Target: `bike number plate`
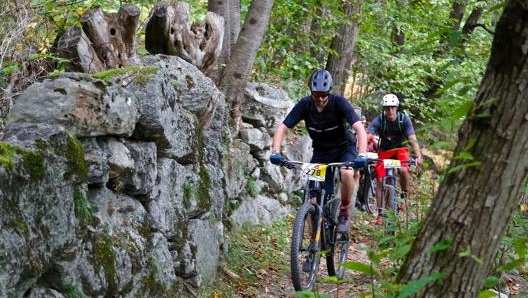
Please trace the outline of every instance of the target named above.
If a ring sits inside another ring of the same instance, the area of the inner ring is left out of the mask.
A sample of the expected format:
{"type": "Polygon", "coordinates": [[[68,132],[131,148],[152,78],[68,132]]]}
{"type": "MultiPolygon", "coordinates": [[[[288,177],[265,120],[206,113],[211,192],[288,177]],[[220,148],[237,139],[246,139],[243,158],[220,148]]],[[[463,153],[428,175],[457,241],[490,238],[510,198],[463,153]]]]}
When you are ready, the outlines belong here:
{"type": "Polygon", "coordinates": [[[306,163],[304,164],[303,165],[303,171],[302,169],[303,175],[303,180],[318,181],[323,181],[325,180],[326,170],[327,166],[326,165],[310,163],[306,163]]]}
{"type": "Polygon", "coordinates": [[[401,168],[401,161],[396,159],[385,159],[383,160],[384,168],[388,169],[391,168],[401,168]]]}

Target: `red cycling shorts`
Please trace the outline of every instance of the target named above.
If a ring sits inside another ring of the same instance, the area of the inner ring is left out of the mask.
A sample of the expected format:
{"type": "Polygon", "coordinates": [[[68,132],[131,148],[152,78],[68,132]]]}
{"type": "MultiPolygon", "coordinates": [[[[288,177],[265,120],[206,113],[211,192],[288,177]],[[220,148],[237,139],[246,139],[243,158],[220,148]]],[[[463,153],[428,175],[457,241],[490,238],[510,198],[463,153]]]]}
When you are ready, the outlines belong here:
{"type": "MultiPolygon", "coordinates": [[[[401,161],[409,161],[409,152],[408,148],[404,147],[400,148],[396,148],[381,152],[378,152],[378,156],[379,160],[376,165],[376,173],[379,178],[385,177],[386,173],[386,171],[384,167],[383,162],[381,159],[397,159],[401,161]]],[[[410,167],[406,164],[402,164],[402,168],[406,169],[409,173],[410,171],[410,167]]]]}

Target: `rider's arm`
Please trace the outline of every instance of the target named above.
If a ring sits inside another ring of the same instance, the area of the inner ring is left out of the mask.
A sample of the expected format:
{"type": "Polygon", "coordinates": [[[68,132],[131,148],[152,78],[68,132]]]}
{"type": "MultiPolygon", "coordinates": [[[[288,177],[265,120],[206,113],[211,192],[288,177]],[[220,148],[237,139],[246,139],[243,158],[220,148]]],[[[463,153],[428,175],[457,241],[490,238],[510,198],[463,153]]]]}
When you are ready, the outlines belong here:
{"type": "Polygon", "coordinates": [[[281,147],[282,141],[288,129],[288,128],[285,124],[281,123],[277,128],[274,134],[272,144],[272,153],[280,153],[281,151],[281,147]]]}
{"type": "Polygon", "coordinates": [[[367,150],[367,134],[363,125],[360,120],[351,125],[354,130],[355,130],[357,139],[358,149],[358,153],[361,154],[366,154],[367,150]]]}
{"type": "Polygon", "coordinates": [[[416,156],[416,161],[419,166],[422,162],[422,157],[420,147],[415,134],[408,136],[408,139],[413,149],[413,151],[416,156]]]}

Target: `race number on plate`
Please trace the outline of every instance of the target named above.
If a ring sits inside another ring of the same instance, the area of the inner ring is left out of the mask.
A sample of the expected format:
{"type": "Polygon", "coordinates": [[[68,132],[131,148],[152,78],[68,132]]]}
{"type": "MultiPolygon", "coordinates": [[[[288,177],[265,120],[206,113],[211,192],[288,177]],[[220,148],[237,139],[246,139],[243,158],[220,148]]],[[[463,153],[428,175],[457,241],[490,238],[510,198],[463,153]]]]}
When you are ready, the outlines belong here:
{"type": "Polygon", "coordinates": [[[383,161],[385,169],[386,168],[400,168],[401,166],[401,161],[396,159],[384,159],[383,161]]]}
{"type": "Polygon", "coordinates": [[[308,180],[317,181],[323,181],[325,180],[326,170],[327,166],[326,165],[310,163],[306,163],[304,164],[303,165],[303,178],[308,180]]]}

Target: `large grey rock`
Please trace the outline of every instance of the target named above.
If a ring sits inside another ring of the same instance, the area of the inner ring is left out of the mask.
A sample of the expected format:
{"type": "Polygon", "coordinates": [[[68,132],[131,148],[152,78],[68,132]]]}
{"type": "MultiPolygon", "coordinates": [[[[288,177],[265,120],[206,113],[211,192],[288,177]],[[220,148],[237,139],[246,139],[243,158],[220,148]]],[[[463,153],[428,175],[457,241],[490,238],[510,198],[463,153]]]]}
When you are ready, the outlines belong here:
{"type": "Polygon", "coordinates": [[[91,75],[67,73],[55,80],[49,80],[31,85],[25,92],[18,97],[7,118],[6,131],[14,123],[60,125],[76,136],[81,137],[111,135],[118,135],[131,136],[139,116],[136,96],[119,85],[107,85],[104,81],[95,79],[91,75]]]}
{"type": "MultiPolygon", "coordinates": [[[[13,141],[13,145],[3,145],[3,148],[12,148],[11,160],[0,167],[0,201],[2,205],[0,211],[0,297],[22,297],[48,269],[66,246],[75,240],[77,223],[74,211],[74,197],[85,196],[82,188],[78,186],[77,179],[85,173],[73,173],[79,169],[73,167],[80,155],[70,156],[64,148],[80,148],[78,143],[59,126],[33,126],[30,134],[24,128],[19,135],[13,130],[6,134],[7,138],[13,141]],[[31,142],[29,135],[40,136],[39,142],[31,142]]],[[[4,149],[2,155],[6,156],[4,149]]]]}
{"type": "MultiPolygon", "coordinates": [[[[290,199],[287,194],[299,187],[294,172],[269,164],[269,150],[273,130],[293,105],[284,92],[263,84],[249,84],[244,107],[244,130],[237,136],[231,135],[224,96],[197,68],[177,57],[159,55],[144,57],[144,64],[150,68],[105,79],[96,79],[87,74],[65,73],[57,79],[35,84],[19,97],[11,112],[0,149],[0,263],[0,297],[66,297],[73,295],[92,297],[167,297],[167,293],[180,297],[190,297],[189,286],[198,287],[215,276],[219,261],[225,250],[223,222],[229,218],[235,226],[247,223],[268,224],[286,215],[290,209],[282,205],[290,199]],[[16,146],[13,155],[7,154],[4,147],[16,146]]],[[[284,145],[287,157],[306,160],[310,144],[303,138],[293,137],[284,145]]]]}

